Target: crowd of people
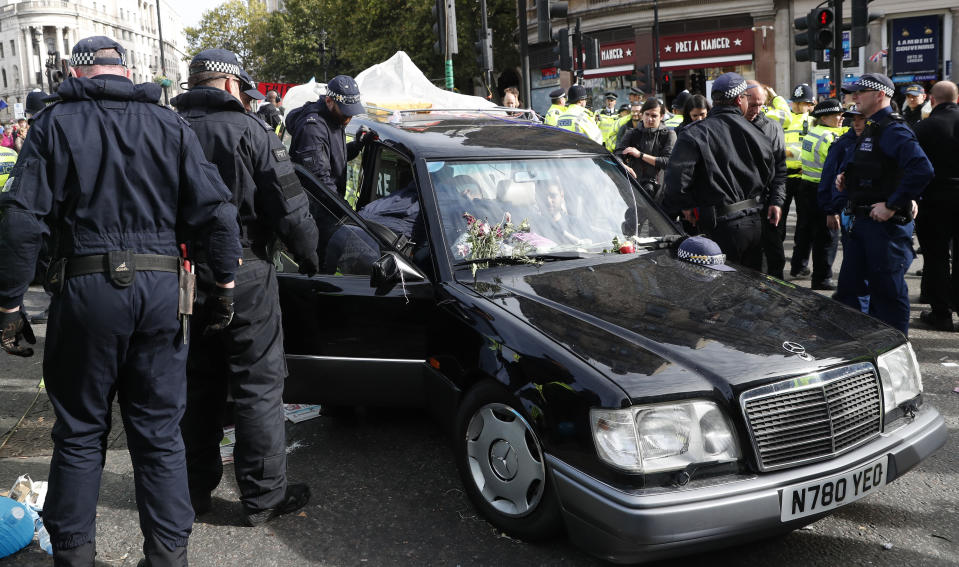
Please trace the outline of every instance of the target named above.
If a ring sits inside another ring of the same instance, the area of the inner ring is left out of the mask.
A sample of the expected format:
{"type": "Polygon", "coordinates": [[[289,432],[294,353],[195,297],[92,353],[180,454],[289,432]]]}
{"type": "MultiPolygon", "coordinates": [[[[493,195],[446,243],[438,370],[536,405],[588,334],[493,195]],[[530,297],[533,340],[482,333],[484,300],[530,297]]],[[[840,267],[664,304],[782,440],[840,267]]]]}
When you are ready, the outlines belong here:
{"type": "Polygon", "coordinates": [[[684,91],[673,99],[669,114],[664,103],[633,88],[629,106],[615,110],[616,93],[604,93],[605,105],[594,113],[587,108],[587,90],[580,85],[554,90],[543,122],[590,137],[617,155],[645,191],[692,234],[702,233],[717,241],[728,259],[783,280],[786,263],[786,217],[794,205],[796,222],[788,274],[793,278],[811,277],[811,289],[833,291],[833,298],[908,333],[910,312],[905,275],[914,257],[914,231],[925,259],[919,301],[931,307],[920,313],[920,320],[937,330],[956,331],[951,314],[959,307],[956,224],[945,217],[959,198],[959,173],[954,158],[959,148],[959,109],[956,105],[956,83],[941,81],[928,92],[916,83],[903,88],[903,110],[897,113],[895,84],[885,75],[869,73],[843,88],[843,101],[833,98],[818,100],[809,84],[797,84],[787,100],[768,86],[729,72],[714,80],[710,101],[702,95],[684,91]],[[837,278],[833,267],[841,242],[844,259],[837,278]]]}

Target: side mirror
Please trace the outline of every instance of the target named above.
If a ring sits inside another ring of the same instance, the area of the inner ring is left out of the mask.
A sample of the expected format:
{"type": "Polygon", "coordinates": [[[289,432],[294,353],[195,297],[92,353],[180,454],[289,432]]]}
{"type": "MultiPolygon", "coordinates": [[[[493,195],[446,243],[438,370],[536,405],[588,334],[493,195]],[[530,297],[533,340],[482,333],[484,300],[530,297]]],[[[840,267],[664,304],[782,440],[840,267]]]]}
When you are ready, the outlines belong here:
{"type": "Polygon", "coordinates": [[[418,282],[424,280],[421,275],[393,252],[387,252],[371,265],[370,274],[370,286],[375,288],[375,295],[384,295],[394,288],[399,282],[418,282]]]}

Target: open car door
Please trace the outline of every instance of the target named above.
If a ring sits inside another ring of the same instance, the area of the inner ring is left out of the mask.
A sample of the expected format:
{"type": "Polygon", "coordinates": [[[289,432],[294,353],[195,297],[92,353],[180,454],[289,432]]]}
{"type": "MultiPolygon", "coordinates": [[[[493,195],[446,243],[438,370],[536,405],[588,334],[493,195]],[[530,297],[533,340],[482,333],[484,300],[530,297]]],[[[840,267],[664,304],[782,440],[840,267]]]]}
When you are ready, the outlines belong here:
{"type": "Polygon", "coordinates": [[[401,239],[385,227],[362,219],[343,198],[328,191],[306,170],[296,164],[297,174],[309,197],[311,212],[319,229],[318,253],[320,273],[309,277],[298,273],[298,265],[286,251],[277,253],[277,266],[286,355],[289,371],[284,394],[286,403],[321,403],[341,405],[422,405],[427,346],[427,323],[434,306],[433,285],[415,265],[401,239]]]}

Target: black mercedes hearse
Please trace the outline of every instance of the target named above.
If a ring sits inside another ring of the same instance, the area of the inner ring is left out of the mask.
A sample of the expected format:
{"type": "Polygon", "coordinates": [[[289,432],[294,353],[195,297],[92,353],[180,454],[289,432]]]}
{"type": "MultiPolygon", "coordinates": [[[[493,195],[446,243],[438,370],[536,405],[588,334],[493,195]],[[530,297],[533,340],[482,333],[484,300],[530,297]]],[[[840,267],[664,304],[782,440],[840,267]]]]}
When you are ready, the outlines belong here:
{"type": "Polygon", "coordinates": [[[511,535],[532,540],[564,533],[590,553],[618,562],[647,561],[724,546],[798,528],[880,489],[922,461],[946,442],[943,417],[923,402],[920,370],[909,341],[896,330],[812,292],[744,268],[723,272],[678,259],[675,246],[684,236],[643,193],[613,156],[587,138],[503,113],[432,111],[354,117],[348,131],[371,127],[379,135],[350,166],[347,200],[323,190],[310,175],[300,170],[320,232],[321,274],[300,276],[290,258],[279,254],[279,278],[289,376],[284,400],[339,405],[399,405],[430,408],[452,434],[458,468],[471,501],[493,525],[511,535]]]}

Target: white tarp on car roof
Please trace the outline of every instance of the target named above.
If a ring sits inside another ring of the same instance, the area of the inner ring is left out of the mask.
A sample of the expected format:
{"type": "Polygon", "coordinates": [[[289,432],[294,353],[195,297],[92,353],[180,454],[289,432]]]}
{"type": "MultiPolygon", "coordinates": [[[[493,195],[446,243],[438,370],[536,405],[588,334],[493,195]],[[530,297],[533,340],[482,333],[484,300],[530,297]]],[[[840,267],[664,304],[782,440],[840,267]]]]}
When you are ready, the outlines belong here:
{"type": "MultiPolygon", "coordinates": [[[[383,63],[374,65],[361,72],[355,79],[359,87],[363,104],[387,107],[414,108],[429,107],[433,108],[468,109],[490,108],[495,106],[492,102],[480,97],[455,93],[436,87],[412,61],[404,51],[399,51],[383,63]]],[[[283,106],[287,112],[310,102],[316,101],[322,95],[326,93],[326,84],[311,79],[310,82],[290,88],[283,99],[283,106]]]]}

